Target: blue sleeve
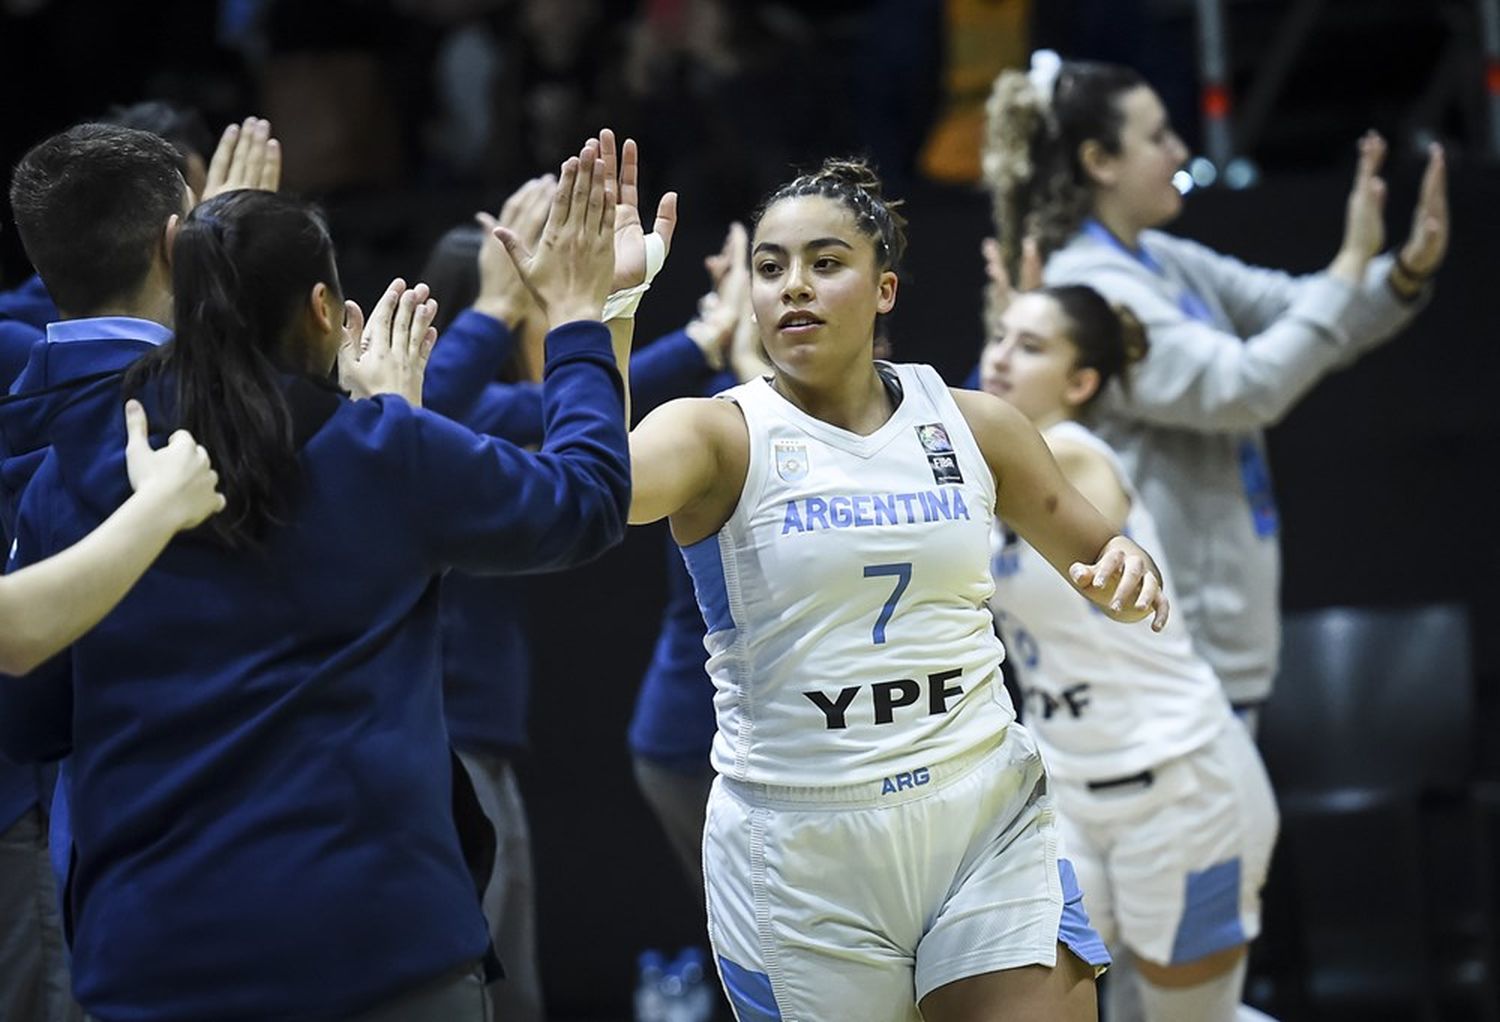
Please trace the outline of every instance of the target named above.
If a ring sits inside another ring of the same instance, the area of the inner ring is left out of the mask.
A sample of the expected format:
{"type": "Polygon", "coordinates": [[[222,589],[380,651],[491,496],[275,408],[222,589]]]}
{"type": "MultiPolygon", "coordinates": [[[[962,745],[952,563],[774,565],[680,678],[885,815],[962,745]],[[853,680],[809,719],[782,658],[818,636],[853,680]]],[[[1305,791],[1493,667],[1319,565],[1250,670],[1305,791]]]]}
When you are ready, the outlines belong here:
{"type": "Polygon", "coordinates": [[[529,382],[511,383],[490,382],[486,385],[475,403],[459,420],[476,433],[500,437],[522,446],[533,446],[541,443],[544,433],[543,404],[543,385],[529,382]]]}
{"type": "Polygon", "coordinates": [[[44,332],[22,322],[9,320],[0,320],[0,390],[8,391],[13,383],[17,381],[28,361],[32,346],[45,337],[44,332]]]}
{"type": "Polygon", "coordinates": [[[977,362],[961,385],[962,389],[977,391],[981,389],[980,378],[980,368],[977,362]]]}
{"type": "Polygon", "coordinates": [[[459,314],[438,339],[433,349],[423,382],[423,406],[461,422],[488,384],[495,380],[501,368],[514,352],[515,336],[504,322],[469,308],[459,314]]]}
{"type": "MultiPolygon", "coordinates": [[[[466,427],[420,409],[412,413],[414,445],[408,451],[415,534],[424,536],[429,559],[435,570],[451,567],[477,575],[557,570],[588,561],[623,539],[630,500],[629,456],[621,385],[607,328],[597,322],[583,321],[561,325],[547,335],[547,360],[542,398],[546,440],[541,452],[529,452],[503,439],[479,436],[466,427]]],[[[405,404],[394,398],[375,398],[376,402],[405,404]]]]}
{"type": "Polygon", "coordinates": [[[711,372],[701,349],[682,329],[663,336],[633,353],[630,362],[631,390],[634,416],[638,419],[655,407],[675,398],[700,395],[703,379],[711,372]]]}
{"type": "Polygon", "coordinates": [[[18,322],[43,332],[47,324],[59,320],[60,315],[45,286],[38,275],[34,275],[14,290],[0,292],[0,320],[18,322]]]}
{"type": "MultiPolygon", "coordinates": [[[[69,755],[72,741],[71,730],[73,703],[71,653],[64,651],[23,677],[0,677],[0,755],[17,763],[46,762],[69,755]]],[[[6,567],[8,574],[53,554],[53,541],[45,524],[51,517],[43,513],[58,480],[55,455],[49,455],[23,497],[14,546],[6,567]]]]}

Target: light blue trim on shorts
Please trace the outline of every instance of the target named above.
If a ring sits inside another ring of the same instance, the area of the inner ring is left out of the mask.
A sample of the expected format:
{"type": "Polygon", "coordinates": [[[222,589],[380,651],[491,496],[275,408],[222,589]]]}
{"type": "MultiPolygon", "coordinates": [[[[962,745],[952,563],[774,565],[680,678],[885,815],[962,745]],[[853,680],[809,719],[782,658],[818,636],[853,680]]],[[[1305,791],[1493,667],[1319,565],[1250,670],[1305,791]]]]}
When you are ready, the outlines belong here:
{"type": "Polygon", "coordinates": [[[719,955],[718,962],[725,988],[739,1022],[781,1022],[782,1016],[776,1003],[770,979],[766,974],[754,972],[719,955]]]}
{"type": "Polygon", "coordinates": [[[1187,874],[1184,908],[1175,938],[1170,963],[1174,965],[1197,960],[1210,954],[1247,943],[1240,914],[1241,860],[1236,857],[1203,870],[1187,874]]]}
{"type": "Polygon", "coordinates": [[[1068,948],[1085,963],[1096,968],[1106,967],[1111,964],[1111,958],[1099,934],[1092,928],[1083,903],[1083,897],[1074,868],[1069,860],[1061,856],[1057,859],[1062,889],[1063,905],[1058,934],[1058,941],[1068,948]]]}

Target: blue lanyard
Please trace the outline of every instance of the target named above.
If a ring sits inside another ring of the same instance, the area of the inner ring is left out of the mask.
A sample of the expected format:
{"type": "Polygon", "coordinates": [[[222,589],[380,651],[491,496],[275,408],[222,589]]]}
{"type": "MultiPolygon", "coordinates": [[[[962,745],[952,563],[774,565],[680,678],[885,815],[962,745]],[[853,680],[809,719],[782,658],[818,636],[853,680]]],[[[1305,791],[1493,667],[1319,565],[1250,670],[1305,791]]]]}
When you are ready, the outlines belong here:
{"type": "MultiPolygon", "coordinates": [[[[1095,240],[1112,247],[1130,257],[1158,277],[1170,281],[1164,267],[1145,248],[1128,246],[1095,218],[1087,218],[1082,227],[1083,231],[1095,240]]],[[[1187,288],[1178,285],[1177,303],[1181,312],[1189,318],[1212,325],[1217,325],[1212,311],[1199,295],[1187,288]]]]}

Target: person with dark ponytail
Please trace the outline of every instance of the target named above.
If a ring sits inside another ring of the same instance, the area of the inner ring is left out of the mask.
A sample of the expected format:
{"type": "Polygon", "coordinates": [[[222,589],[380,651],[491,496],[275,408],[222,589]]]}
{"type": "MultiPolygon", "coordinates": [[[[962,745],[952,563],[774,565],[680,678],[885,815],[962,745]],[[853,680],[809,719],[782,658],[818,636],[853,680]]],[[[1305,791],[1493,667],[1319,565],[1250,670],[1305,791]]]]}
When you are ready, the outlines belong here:
{"type": "Polygon", "coordinates": [[[658,407],[632,432],[632,523],[668,518],[691,574],[704,620],[718,722],[703,851],[710,936],[725,989],[741,1018],[956,1022],[999,1017],[1072,1022],[1096,1017],[1094,976],[1108,959],[1085,919],[1070,865],[1058,858],[1054,808],[1037,746],[1016,718],[999,678],[1003,655],[988,608],[990,524],[998,511],[1109,618],[1165,624],[1169,609],[1150,557],[1109,525],[1063,476],[1034,428],[1006,403],[984,393],[949,390],[929,366],[888,364],[873,358],[876,318],[894,308],[906,223],[870,168],[858,160],[830,160],[772,192],[758,213],[750,242],[750,305],[771,372],[713,398],[683,398],[658,407]]]}
{"type": "MultiPolygon", "coordinates": [[[[1239,1016],[1248,944],[1260,930],[1260,897],[1278,825],[1274,796],[1251,737],[1237,719],[1210,664],[1195,650],[1186,626],[1175,616],[1160,635],[1110,625],[1056,576],[1040,553],[1006,527],[996,529],[993,608],[1008,647],[1017,653],[1024,714],[1046,757],[1067,852],[1077,871],[1090,918],[1112,948],[1122,944],[1137,960],[1147,1022],[1231,1022],[1239,1016]]],[[[1015,296],[980,357],[980,386],[1010,403],[1041,431],[1064,474],[1113,526],[1150,548],[1160,547],[1156,524],[1113,450],[1084,425],[1104,388],[1115,382],[1128,394],[1132,367],[1147,356],[1147,340],[1140,320],[1085,285],[1056,285],[1015,296]]],[[[1163,560],[1166,591],[1173,596],[1171,564],[1163,560]]]]}
{"type": "MultiPolygon", "coordinates": [[[[615,193],[593,143],[564,165],[537,254],[517,254],[521,276],[548,323],[544,447],[535,454],[475,433],[419,407],[435,309],[424,286],[394,281],[367,320],[342,294],[325,222],[308,204],[267,192],[237,191],[202,204],[182,221],[171,256],[176,335],[128,371],[122,388],[138,397],[158,431],[191,424],[216,462],[227,509],[207,527],[173,545],[104,623],[71,647],[71,767],[63,781],[74,837],[64,907],[71,928],[75,995],[99,1019],[488,1020],[483,968],[489,942],[476,882],[488,869],[484,850],[469,860],[473,796],[453,762],[443,712],[437,581],[447,568],[496,573],[560,569],[596,556],[622,538],[629,488],[621,367],[629,342],[598,323],[614,271],[615,193]],[[354,401],[327,381],[334,366],[354,401]]],[[[60,437],[25,493],[19,519],[20,557],[32,560],[71,540],[118,504],[126,485],[115,438],[60,437]]],[[[13,756],[18,707],[0,701],[0,751],[13,756]]]]}
{"type": "Polygon", "coordinates": [[[1323,377],[1349,364],[1408,326],[1423,305],[1446,254],[1449,232],[1444,153],[1432,145],[1409,235],[1399,250],[1379,256],[1384,244],[1384,141],[1371,131],[1362,138],[1339,251],[1325,271],[1300,277],[1255,267],[1159,229],[1177,217],[1183,201],[1172,180],[1188,155],[1154,90],[1134,70],[1116,65],[1068,61],[1041,50],[1030,71],[1001,73],[992,91],[984,166],[994,201],[1001,265],[1017,281],[1025,244],[1036,245],[1048,284],[1087,284],[1139,316],[1152,343],[1128,393],[1114,385],[1101,394],[1096,419],[1101,435],[1118,451],[1160,527],[1187,625],[1253,732],[1256,707],[1270,695],[1279,652],[1280,527],[1262,435],[1323,377]]]}

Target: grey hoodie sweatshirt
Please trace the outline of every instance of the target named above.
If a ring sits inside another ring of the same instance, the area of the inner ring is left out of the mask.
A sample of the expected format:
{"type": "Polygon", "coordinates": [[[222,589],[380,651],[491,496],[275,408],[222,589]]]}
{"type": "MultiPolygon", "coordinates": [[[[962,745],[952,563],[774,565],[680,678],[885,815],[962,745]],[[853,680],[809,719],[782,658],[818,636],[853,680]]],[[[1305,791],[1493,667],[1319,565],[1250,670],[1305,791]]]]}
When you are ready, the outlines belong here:
{"type": "Polygon", "coordinates": [[[1120,453],[1159,529],[1183,614],[1199,651],[1214,667],[1235,705],[1256,704],[1269,696],[1278,665],[1280,559],[1278,518],[1266,463],[1263,430],[1277,423],[1321,377],[1354,361],[1408,324],[1426,299],[1403,304],[1385,284],[1392,256],[1374,258],[1359,289],[1323,273],[1300,277],[1247,265],[1197,243],[1154,231],[1145,231],[1132,251],[1091,223],[1047,261],[1045,284],[1088,283],[1111,301],[1128,306],[1145,325],[1151,349],[1131,375],[1128,390],[1113,383],[1097,404],[1096,430],[1120,453]]]}

